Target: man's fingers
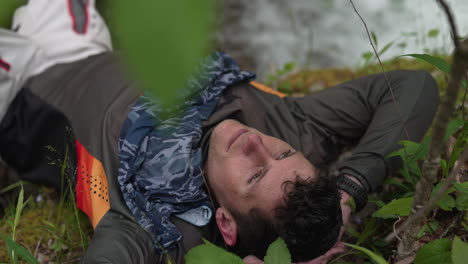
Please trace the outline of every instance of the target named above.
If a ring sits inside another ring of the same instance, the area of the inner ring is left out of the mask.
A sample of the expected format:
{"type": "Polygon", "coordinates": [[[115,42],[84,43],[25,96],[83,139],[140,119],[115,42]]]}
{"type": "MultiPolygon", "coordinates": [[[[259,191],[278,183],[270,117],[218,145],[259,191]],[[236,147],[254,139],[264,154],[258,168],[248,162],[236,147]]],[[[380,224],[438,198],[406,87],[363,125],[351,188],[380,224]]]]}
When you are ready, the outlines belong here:
{"type": "Polygon", "coordinates": [[[250,256],[246,256],[243,260],[246,264],[263,264],[264,262],[256,257],[252,255],[248,255],[250,256]]]}

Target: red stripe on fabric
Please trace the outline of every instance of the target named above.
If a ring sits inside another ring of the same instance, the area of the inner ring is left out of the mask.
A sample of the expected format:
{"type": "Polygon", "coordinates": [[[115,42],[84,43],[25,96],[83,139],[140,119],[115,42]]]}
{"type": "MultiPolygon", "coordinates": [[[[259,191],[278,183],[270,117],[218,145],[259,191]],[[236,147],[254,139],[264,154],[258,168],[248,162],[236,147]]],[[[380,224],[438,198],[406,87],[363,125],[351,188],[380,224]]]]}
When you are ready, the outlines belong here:
{"type": "Polygon", "coordinates": [[[11,67],[10,64],[0,58],[0,67],[9,72],[11,67]]]}
{"type": "Polygon", "coordinates": [[[88,153],[82,144],[76,139],[77,163],[77,180],[75,189],[76,197],[76,203],[77,207],[86,214],[92,220],[93,214],[91,201],[89,171],[89,168],[93,166],[93,157],[90,155],[88,153]]]}

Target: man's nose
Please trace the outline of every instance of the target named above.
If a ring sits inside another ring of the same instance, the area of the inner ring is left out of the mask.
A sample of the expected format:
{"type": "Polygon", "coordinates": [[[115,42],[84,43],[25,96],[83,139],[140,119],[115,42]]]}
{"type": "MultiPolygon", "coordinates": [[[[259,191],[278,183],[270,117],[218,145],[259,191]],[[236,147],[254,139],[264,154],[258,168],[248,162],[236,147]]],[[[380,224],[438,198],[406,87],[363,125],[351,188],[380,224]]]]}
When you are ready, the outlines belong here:
{"type": "Polygon", "coordinates": [[[253,158],[264,160],[268,159],[270,156],[270,154],[268,150],[263,143],[262,139],[259,135],[255,134],[251,134],[249,135],[248,135],[246,140],[242,148],[245,155],[249,156],[253,156],[253,158]]]}

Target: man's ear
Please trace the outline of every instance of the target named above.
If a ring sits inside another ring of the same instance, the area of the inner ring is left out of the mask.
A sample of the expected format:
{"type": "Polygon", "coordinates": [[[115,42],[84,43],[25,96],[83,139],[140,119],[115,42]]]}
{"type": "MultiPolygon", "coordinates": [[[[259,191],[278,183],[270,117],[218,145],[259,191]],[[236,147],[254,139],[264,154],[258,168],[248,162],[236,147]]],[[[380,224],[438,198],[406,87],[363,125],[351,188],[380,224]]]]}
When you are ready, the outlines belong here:
{"type": "Polygon", "coordinates": [[[224,239],[225,243],[229,246],[234,246],[237,242],[237,225],[233,217],[230,212],[226,209],[222,207],[221,207],[216,210],[216,214],[215,216],[217,225],[224,239]]]}

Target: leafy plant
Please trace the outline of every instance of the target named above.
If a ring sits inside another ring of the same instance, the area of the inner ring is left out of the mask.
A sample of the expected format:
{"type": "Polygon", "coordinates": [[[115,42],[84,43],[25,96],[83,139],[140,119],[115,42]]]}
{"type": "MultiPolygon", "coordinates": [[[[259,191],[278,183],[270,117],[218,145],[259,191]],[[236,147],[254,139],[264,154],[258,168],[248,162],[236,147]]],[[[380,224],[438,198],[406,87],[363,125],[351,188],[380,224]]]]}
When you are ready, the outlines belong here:
{"type": "Polygon", "coordinates": [[[450,252],[451,248],[451,241],[445,238],[443,239],[435,240],[430,242],[424,246],[417,252],[415,260],[415,264],[423,264],[444,263],[451,263],[451,256],[450,252]]]}
{"type": "Polygon", "coordinates": [[[39,263],[29,251],[20,245],[10,238],[0,235],[0,239],[1,237],[6,243],[8,248],[12,253],[11,257],[12,263],[18,263],[18,256],[25,260],[26,262],[30,264],[34,264],[39,263]]]}
{"type": "Polygon", "coordinates": [[[445,238],[432,241],[422,247],[418,252],[415,259],[415,264],[431,264],[435,263],[460,264],[465,263],[468,258],[468,244],[462,241],[459,237],[455,236],[452,242],[449,239],[445,238]]]}
{"type": "Polygon", "coordinates": [[[17,203],[14,219],[12,223],[10,223],[12,230],[11,238],[4,236],[0,236],[6,243],[7,245],[8,254],[12,263],[18,263],[18,257],[21,257],[29,263],[38,263],[32,255],[23,247],[15,242],[16,230],[20,220],[21,214],[25,206],[29,201],[29,199],[24,202],[24,189],[22,184],[20,184],[21,187],[17,203]]]}

